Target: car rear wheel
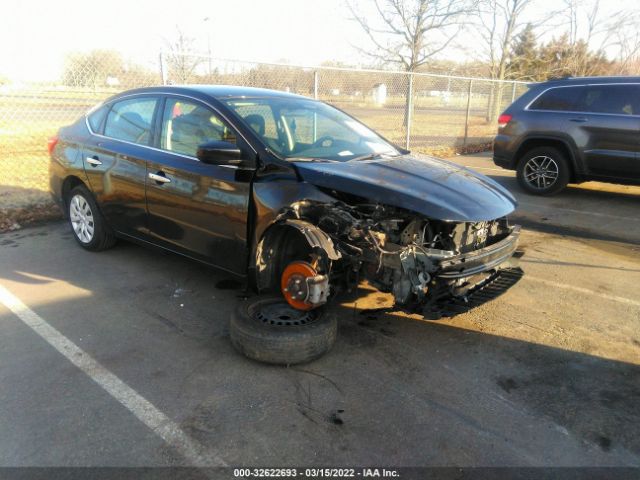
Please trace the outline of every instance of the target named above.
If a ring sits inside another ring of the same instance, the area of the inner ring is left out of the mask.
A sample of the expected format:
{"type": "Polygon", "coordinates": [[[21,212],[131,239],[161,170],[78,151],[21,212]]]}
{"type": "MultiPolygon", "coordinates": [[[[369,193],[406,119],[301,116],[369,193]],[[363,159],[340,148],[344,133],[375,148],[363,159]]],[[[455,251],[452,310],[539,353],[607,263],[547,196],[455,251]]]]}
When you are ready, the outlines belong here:
{"type": "Polygon", "coordinates": [[[74,237],[80,246],[91,251],[100,251],[111,247],[115,243],[116,239],[113,233],[102,216],[92,195],[87,188],[81,185],[76,187],[71,190],[67,198],[68,218],[74,237]]]}
{"type": "Polygon", "coordinates": [[[565,188],[569,181],[570,174],[568,162],[562,153],[554,147],[538,147],[527,152],[520,160],[517,167],[517,179],[522,188],[529,193],[540,195],[553,195],[565,188]]]}
{"type": "Polygon", "coordinates": [[[304,311],[294,309],[279,295],[262,295],[241,303],[230,320],[230,335],[232,344],[239,352],[252,359],[267,363],[283,365],[305,363],[315,359],[329,351],[335,342],[337,334],[337,318],[329,314],[322,308],[304,311]]]}

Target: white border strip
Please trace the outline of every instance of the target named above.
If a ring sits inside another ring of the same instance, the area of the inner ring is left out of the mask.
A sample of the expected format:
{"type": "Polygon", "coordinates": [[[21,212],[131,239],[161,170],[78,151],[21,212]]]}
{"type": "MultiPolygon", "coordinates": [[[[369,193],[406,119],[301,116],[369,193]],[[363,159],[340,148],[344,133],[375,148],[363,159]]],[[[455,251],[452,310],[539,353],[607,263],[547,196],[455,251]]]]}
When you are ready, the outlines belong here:
{"type": "Polygon", "coordinates": [[[211,467],[228,465],[218,455],[207,451],[198,443],[192,439],[174,422],[152,404],[108,370],[29,308],[19,299],[0,284],[0,302],[17,316],[20,320],[88,376],[180,454],[189,462],[190,466],[211,467]]]}

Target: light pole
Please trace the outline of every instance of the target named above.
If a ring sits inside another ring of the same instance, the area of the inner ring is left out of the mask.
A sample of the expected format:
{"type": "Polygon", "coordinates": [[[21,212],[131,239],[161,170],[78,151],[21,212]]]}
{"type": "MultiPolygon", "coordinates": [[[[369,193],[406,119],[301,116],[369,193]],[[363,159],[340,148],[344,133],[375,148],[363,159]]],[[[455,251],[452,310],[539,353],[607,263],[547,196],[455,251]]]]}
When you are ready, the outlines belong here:
{"type": "Polygon", "coordinates": [[[212,70],[211,47],[211,39],[209,30],[207,27],[207,23],[210,19],[210,17],[204,17],[203,20],[205,27],[207,38],[207,44],[208,66],[208,74],[211,78],[212,70]]]}

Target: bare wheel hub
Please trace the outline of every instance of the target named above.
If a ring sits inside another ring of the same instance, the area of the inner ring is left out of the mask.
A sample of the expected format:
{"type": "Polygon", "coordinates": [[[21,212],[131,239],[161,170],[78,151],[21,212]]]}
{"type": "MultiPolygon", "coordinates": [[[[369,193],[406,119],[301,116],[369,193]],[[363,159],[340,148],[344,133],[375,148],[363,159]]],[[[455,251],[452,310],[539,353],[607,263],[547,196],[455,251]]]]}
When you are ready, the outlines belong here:
{"type": "Polygon", "coordinates": [[[329,290],[328,276],[324,275],[318,274],[317,270],[309,263],[302,261],[296,261],[289,264],[282,273],[281,282],[281,290],[284,297],[289,305],[299,310],[309,310],[326,303],[329,290]]]}

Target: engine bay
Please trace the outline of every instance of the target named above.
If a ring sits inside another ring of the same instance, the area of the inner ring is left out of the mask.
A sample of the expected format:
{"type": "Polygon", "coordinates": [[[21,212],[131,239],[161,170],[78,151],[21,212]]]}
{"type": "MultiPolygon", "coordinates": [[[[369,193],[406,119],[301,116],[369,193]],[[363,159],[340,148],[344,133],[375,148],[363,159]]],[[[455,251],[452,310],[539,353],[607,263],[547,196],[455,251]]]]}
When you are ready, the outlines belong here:
{"type": "MultiPolygon", "coordinates": [[[[396,307],[413,312],[422,311],[433,302],[444,297],[464,298],[467,293],[496,273],[500,267],[515,251],[519,228],[510,227],[506,217],[489,221],[469,222],[450,222],[430,219],[400,208],[369,202],[358,197],[331,192],[336,201],[329,203],[307,200],[296,202],[279,216],[279,220],[305,221],[316,227],[330,238],[339,257],[331,261],[319,254],[314,257],[313,263],[319,276],[326,278],[326,284],[320,284],[317,278],[313,281],[322,291],[314,294],[325,302],[329,291],[344,286],[351,289],[363,278],[380,291],[393,294],[396,307]]],[[[283,291],[286,297],[287,288],[283,283],[283,291]]]]}

